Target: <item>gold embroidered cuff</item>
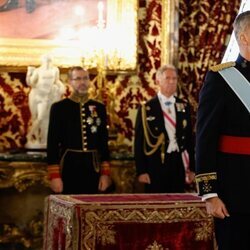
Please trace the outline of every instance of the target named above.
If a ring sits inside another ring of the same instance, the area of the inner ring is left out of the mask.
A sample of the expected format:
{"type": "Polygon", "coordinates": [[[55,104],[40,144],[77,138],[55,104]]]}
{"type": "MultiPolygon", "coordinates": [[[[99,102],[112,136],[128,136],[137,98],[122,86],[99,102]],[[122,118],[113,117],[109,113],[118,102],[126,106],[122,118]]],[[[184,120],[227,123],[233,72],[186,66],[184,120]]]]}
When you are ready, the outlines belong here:
{"type": "Polygon", "coordinates": [[[196,175],[196,180],[198,193],[202,196],[202,195],[210,193],[216,193],[217,191],[217,183],[216,185],[217,180],[217,176],[216,172],[210,172],[212,173],[208,173],[200,174],[196,175]]]}

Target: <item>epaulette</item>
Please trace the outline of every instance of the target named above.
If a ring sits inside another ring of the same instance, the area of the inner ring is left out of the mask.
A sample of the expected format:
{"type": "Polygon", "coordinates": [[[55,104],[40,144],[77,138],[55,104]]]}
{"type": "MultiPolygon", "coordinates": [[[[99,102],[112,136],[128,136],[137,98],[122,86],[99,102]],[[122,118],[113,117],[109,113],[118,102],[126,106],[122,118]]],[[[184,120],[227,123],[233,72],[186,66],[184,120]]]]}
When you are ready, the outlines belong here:
{"type": "Polygon", "coordinates": [[[225,62],[227,63],[223,63],[216,65],[210,67],[210,70],[214,72],[217,72],[224,69],[235,66],[235,62],[225,62]]]}

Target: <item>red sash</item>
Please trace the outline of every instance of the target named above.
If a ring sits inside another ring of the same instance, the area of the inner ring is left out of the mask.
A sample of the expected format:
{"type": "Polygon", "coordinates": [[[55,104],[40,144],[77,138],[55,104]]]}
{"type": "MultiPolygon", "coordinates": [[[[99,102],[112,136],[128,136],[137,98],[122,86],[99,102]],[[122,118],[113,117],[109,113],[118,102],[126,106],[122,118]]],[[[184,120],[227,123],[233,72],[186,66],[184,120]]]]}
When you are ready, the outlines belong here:
{"type": "Polygon", "coordinates": [[[242,137],[230,136],[222,135],[219,140],[219,145],[218,149],[219,151],[224,153],[239,154],[250,155],[250,137],[242,137]]]}

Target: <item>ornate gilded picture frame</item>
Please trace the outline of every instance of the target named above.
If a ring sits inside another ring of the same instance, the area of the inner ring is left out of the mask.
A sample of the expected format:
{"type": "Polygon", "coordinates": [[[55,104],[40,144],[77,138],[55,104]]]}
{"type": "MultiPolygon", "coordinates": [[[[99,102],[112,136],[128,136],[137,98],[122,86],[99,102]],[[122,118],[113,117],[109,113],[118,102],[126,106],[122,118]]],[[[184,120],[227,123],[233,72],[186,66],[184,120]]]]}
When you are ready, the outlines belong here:
{"type": "MultiPolygon", "coordinates": [[[[59,40],[41,39],[13,38],[0,38],[0,71],[22,71],[27,69],[27,66],[38,66],[40,63],[41,56],[48,53],[53,55],[55,65],[61,68],[68,68],[74,65],[81,65],[84,57],[84,49],[81,41],[72,40],[66,41],[59,40]]],[[[136,68],[137,58],[137,19],[138,5],[137,0],[106,0],[106,28],[109,28],[110,42],[116,35],[119,29],[124,38],[129,38],[126,41],[126,56],[117,56],[120,52],[117,44],[117,52],[113,52],[116,56],[116,68],[114,68],[114,64],[106,65],[107,69],[116,70],[132,70],[136,68]],[[114,24],[116,24],[115,30],[114,28],[114,24]]],[[[98,50],[94,52],[98,54],[98,50]]],[[[116,45],[111,46],[115,47],[116,45]]]]}

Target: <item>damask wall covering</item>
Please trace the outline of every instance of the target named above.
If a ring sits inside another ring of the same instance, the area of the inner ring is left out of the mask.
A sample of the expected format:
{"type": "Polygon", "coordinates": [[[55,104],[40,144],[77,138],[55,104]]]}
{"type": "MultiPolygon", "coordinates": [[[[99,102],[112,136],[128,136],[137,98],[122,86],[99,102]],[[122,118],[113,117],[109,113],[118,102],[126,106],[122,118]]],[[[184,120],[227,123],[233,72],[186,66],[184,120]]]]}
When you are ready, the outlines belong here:
{"type": "Polygon", "coordinates": [[[193,105],[195,111],[196,111],[198,102],[198,94],[206,72],[210,66],[220,63],[222,59],[233,28],[232,24],[238,12],[240,5],[240,0],[233,1],[227,0],[218,1],[214,0],[179,0],[179,61],[178,66],[180,74],[180,84],[185,95],[189,96],[190,101],[193,105]]]}
{"type": "MultiPolygon", "coordinates": [[[[138,74],[123,75],[119,74],[106,77],[105,88],[102,92],[103,100],[107,105],[109,116],[110,131],[111,135],[115,135],[111,141],[111,147],[132,152],[135,116],[138,107],[141,102],[148,99],[155,94],[156,88],[154,81],[156,69],[161,65],[161,45],[162,15],[162,4],[164,0],[139,0],[139,8],[138,67],[138,74]]],[[[194,115],[198,100],[198,93],[208,66],[218,63],[222,59],[222,54],[225,49],[225,44],[232,29],[232,22],[238,11],[240,1],[234,1],[226,0],[222,1],[210,0],[205,1],[195,0],[179,0],[179,52],[178,65],[180,77],[180,84],[184,95],[188,96],[194,108],[194,115]]],[[[30,113],[28,105],[28,94],[30,90],[25,81],[25,73],[2,72],[0,78],[0,150],[24,148],[30,117],[30,113]]],[[[66,83],[66,74],[61,74],[62,81],[66,83]]],[[[90,78],[96,87],[96,79],[94,75],[90,78]]],[[[68,88],[66,96],[71,92],[68,88]]]]}

